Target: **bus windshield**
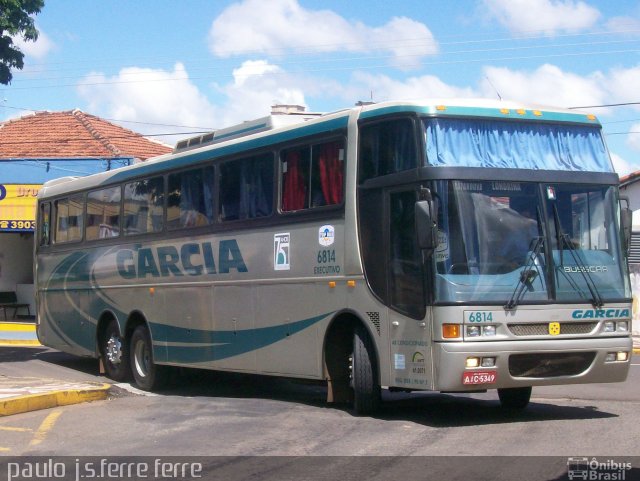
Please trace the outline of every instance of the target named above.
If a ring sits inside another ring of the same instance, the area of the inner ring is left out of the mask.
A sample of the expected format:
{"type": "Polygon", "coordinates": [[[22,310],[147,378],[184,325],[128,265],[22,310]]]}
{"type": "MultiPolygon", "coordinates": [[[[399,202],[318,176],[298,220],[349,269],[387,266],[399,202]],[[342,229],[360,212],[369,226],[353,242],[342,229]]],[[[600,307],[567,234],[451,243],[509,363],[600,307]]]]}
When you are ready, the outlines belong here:
{"type": "Polygon", "coordinates": [[[583,302],[587,300],[596,305],[606,300],[620,300],[630,296],[620,245],[615,190],[612,186],[492,181],[452,181],[436,181],[439,207],[439,245],[434,254],[436,267],[436,300],[440,302],[480,302],[487,301],[509,303],[555,300],[563,302],[583,302]]]}

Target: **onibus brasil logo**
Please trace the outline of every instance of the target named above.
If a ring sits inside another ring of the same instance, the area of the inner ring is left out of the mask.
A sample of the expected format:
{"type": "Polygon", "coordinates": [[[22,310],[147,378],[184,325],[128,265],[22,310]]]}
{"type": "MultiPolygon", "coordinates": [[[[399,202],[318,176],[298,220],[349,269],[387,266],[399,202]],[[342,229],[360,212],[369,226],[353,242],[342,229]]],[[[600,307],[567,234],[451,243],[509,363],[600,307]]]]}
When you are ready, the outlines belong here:
{"type": "Polygon", "coordinates": [[[569,457],[567,462],[568,476],[569,480],[578,479],[588,481],[592,480],[603,481],[625,481],[627,472],[631,470],[632,466],[630,462],[623,462],[610,459],[601,461],[594,457],[590,459],[587,457],[569,457]]]}

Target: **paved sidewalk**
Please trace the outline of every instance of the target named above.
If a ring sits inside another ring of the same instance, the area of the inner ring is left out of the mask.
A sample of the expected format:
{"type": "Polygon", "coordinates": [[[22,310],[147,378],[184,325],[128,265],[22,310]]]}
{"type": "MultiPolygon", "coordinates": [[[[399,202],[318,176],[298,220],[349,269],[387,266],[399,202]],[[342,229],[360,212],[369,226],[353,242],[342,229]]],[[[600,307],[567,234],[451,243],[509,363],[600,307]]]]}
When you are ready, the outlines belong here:
{"type": "Polygon", "coordinates": [[[111,386],[105,383],[87,382],[72,383],[58,380],[29,377],[8,377],[0,374],[0,416],[4,416],[54,407],[106,399],[111,386]]]}

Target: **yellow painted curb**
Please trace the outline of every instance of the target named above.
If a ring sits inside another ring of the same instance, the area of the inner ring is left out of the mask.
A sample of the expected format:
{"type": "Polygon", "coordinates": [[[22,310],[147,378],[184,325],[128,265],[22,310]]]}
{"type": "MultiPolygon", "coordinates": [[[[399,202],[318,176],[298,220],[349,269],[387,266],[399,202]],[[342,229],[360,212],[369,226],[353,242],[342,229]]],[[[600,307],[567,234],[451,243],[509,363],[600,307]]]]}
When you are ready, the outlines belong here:
{"type": "Polygon", "coordinates": [[[0,331],[4,331],[35,332],[37,326],[33,323],[23,323],[14,322],[10,323],[0,323],[0,331]]]}
{"type": "Polygon", "coordinates": [[[0,347],[19,347],[23,346],[25,347],[32,346],[41,346],[41,343],[37,340],[28,340],[4,339],[0,339],[0,347]]]}
{"type": "Polygon", "coordinates": [[[87,402],[102,400],[106,399],[111,385],[106,383],[89,389],[72,389],[55,391],[44,393],[33,394],[0,400],[0,416],[5,416],[55,407],[87,402]]]}

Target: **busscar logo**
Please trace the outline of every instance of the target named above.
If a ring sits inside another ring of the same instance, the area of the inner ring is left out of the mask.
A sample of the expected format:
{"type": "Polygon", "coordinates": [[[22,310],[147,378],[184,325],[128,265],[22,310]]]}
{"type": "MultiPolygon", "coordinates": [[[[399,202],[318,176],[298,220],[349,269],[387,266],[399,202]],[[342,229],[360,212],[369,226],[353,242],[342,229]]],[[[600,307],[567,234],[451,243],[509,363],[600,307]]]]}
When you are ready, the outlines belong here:
{"type": "Polygon", "coordinates": [[[278,234],[274,234],[274,270],[290,270],[290,233],[280,233],[278,234]]]}

